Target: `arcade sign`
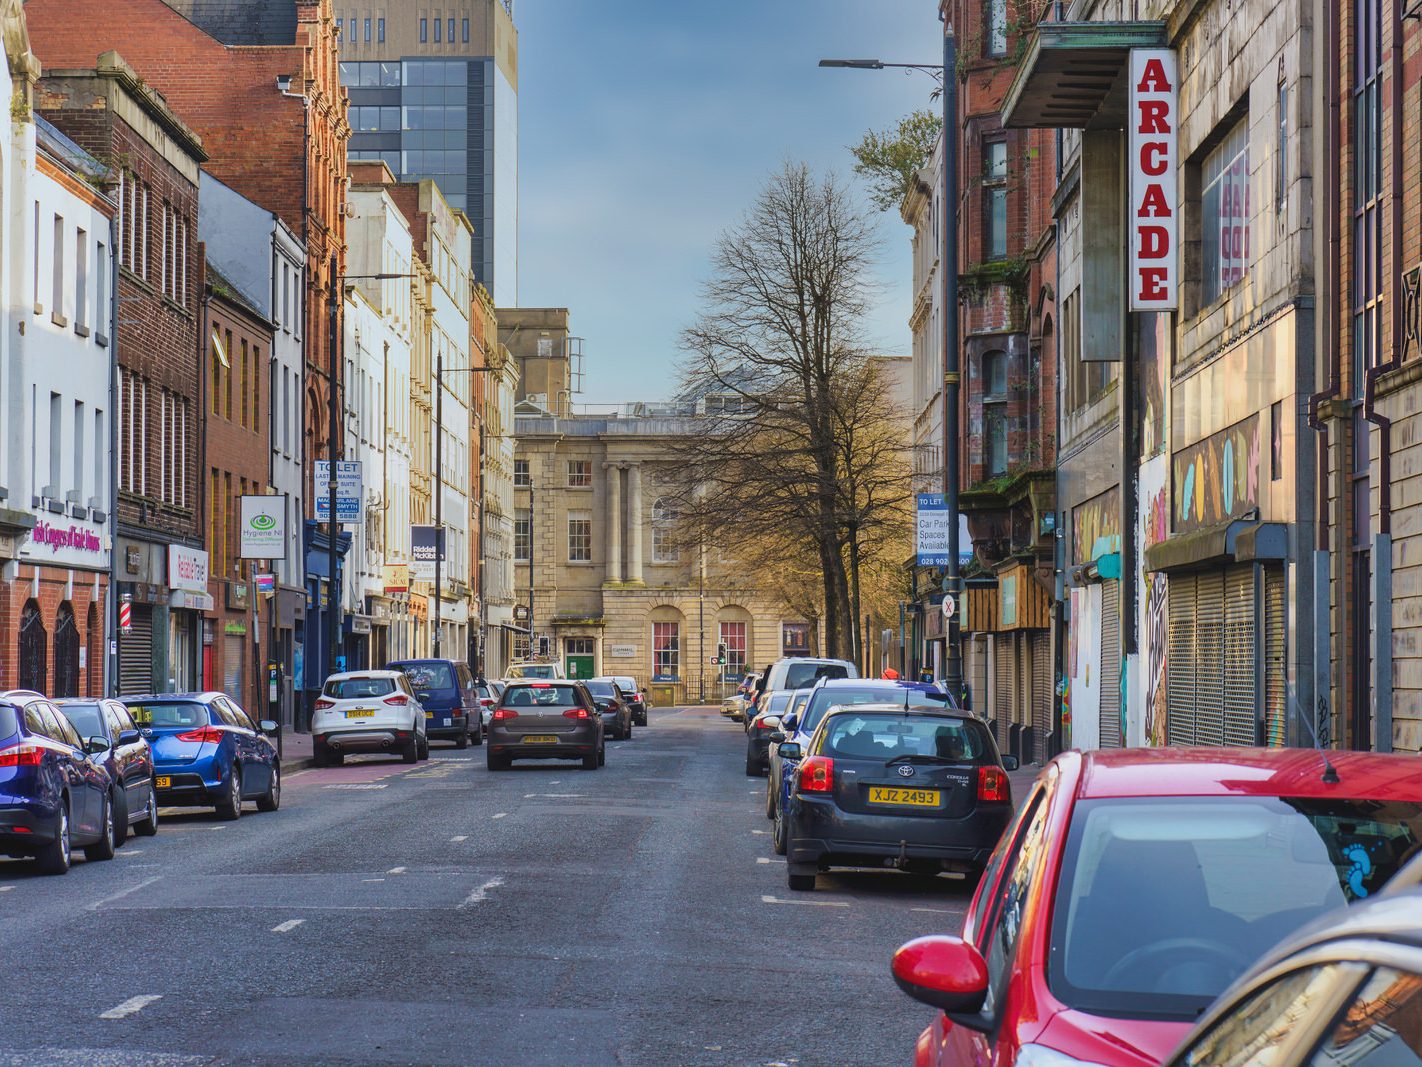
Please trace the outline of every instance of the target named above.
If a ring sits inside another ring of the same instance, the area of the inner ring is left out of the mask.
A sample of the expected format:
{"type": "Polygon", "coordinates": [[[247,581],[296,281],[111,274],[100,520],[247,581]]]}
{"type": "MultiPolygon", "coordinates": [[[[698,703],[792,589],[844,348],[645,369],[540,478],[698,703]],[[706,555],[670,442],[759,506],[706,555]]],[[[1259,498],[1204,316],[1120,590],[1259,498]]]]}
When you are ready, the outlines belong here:
{"type": "Polygon", "coordinates": [[[1169,311],[1178,308],[1179,266],[1178,241],[1179,204],[1178,185],[1178,71],[1175,51],[1167,49],[1134,49],[1130,51],[1129,136],[1129,187],[1130,311],[1169,311]]]}

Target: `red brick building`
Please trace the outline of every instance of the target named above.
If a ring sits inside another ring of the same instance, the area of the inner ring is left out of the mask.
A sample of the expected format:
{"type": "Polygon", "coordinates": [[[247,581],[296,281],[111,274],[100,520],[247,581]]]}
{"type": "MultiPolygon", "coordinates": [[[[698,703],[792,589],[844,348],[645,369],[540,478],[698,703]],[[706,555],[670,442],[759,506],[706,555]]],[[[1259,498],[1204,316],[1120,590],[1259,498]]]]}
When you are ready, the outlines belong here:
{"type": "Polygon", "coordinates": [[[124,693],[189,688],[198,683],[199,613],[207,607],[206,555],[202,547],[202,492],[197,470],[201,403],[197,356],[201,262],[196,241],[199,167],[207,158],[199,139],[117,53],[105,52],[95,68],[69,69],[40,52],[48,70],[35,89],[35,110],[94,157],[111,162],[110,195],[118,203],[117,342],[119,364],[116,569],[120,595],[128,600],[133,627],[119,634],[118,688],[124,693]]]}
{"type": "Polygon", "coordinates": [[[267,651],[264,622],[253,610],[260,600],[254,587],[258,563],[241,557],[240,532],[241,496],[265,494],[269,476],[270,422],[270,365],[274,333],[273,323],[249,304],[231,283],[209,267],[205,289],[206,353],[203,456],[207,491],[206,539],[210,562],[209,591],[214,604],[203,621],[203,689],[225,691],[257,718],[265,714],[264,673],[267,651]]]}

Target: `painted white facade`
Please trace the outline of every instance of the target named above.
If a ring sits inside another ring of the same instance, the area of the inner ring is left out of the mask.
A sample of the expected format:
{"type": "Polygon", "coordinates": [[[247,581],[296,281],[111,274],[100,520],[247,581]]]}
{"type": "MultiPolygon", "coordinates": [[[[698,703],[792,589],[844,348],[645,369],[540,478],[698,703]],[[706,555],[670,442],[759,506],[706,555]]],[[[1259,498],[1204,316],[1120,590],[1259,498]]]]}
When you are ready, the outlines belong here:
{"type": "Polygon", "coordinates": [[[484,561],[483,596],[485,635],[483,673],[488,678],[503,677],[512,656],[513,609],[516,599],[514,585],[514,513],[513,462],[515,447],[513,413],[518,384],[517,363],[505,347],[499,344],[496,354],[500,369],[486,375],[483,448],[483,496],[482,557],[484,561]]]}

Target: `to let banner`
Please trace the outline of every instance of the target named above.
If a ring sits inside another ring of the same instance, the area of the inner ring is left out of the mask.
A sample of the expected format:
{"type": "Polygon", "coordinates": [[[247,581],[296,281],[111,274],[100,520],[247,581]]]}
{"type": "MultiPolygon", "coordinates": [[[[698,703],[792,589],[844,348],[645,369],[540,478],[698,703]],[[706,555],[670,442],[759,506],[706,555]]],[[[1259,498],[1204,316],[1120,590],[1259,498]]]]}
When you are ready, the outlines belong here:
{"type": "Polygon", "coordinates": [[[1179,257],[1178,250],[1179,197],[1178,192],[1178,71],[1175,51],[1167,49],[1133,49],[1130,54],[1129,109],[1129,188],[1130,310],[1135,311],[1169,311],[1178,308],[1179,257]]]}

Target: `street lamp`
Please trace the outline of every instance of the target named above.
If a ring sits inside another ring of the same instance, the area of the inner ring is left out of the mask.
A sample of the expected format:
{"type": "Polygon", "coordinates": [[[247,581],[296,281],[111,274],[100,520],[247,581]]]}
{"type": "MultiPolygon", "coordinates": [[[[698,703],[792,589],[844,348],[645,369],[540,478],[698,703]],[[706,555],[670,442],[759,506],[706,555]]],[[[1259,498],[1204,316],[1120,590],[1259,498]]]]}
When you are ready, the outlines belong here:
{"type": "MultiPolygon", "coordinates": [[[[957,177],[958,126],[955,34],[951,25],[945,21],[942,64],[885,63],[877,59],[820,59],[819,67],[879,70],[897,68],[920,71],[942,79],[943,160],[940,269],[943,312],[942,374],[944,399],[942,437],[943,459],[942,485],[948,525],[948,559],[942,590],[961,605],[962,593],[959,526],[959,400],[961,377],[959,343],[957,177]]],[[[956,698],[961,696],[963,688],[959,617],[957,610],[945,622],[945,685],[956,698]]]]}

